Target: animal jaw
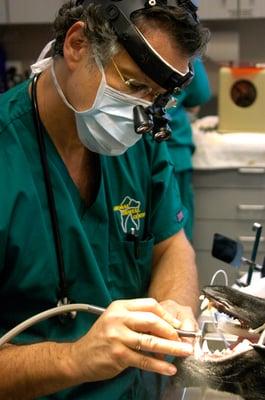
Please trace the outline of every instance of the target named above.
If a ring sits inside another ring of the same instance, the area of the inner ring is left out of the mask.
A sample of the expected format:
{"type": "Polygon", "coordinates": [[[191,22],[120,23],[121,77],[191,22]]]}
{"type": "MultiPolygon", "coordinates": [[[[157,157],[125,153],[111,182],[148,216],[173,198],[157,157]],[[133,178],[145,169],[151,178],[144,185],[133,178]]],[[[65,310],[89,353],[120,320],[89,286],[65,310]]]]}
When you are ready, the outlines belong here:
{"type": "Polygon", "coordinates": [[[174,383],[180,386],[188,387],[193,386],[208,387],[219,391],[228,392],[240,395],[244,400],[264,400],[265,396],[265,386],[264,382],[265,370],[265,350],[263,355],[256,350],[252,349],[238,354],[231,358],[208,361],[197,360],[192,356],[182,360],[178,359],[175,363],[177,367],[178,371],[174,379],[174,383]]]}
{"type": "Polygon", "coordinates": [[[265,299],[259,298],[239,291],[231,288],[227,286],[206,286],[202,291],[203,293],[214,307],[218,309],[219,311],[224,312],[230,316],[236,318],[240,321],[242,326],[250,328],[255,329],[264,324],[265,320],[265,315],[264,311],[265,307],[265,299]]]}
{"type": "MultiPolygon", "coordinates": [[[[265,347],[253,345],[250,341],[244,341],[232,349],[220,352],[211,353],[205,345],[201,347],[196,342],[194,355],[183,359],[176,359],[175,361],[178,371],[176,375],[173,379],[175,384],[186,387],[194,386],[207,387],[217,390],[237,394],[246,400],[258,400],[265,399],[265,347]]],[[[265,319],[265,300],[238,291],[228,287],[219,286],[215,287],[204,287],[203,294],[218,311],[224,312],[231,317],[236,318],[244,329],[249,328],[255,329],[263,324],[265,319]]]]}

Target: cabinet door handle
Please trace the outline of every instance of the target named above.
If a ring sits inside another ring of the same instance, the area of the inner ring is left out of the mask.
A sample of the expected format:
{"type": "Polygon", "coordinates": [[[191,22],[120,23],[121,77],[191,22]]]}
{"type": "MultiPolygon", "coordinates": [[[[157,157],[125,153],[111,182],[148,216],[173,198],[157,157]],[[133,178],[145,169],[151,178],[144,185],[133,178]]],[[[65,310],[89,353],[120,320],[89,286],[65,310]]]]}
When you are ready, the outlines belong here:
{"type": "Polygon", "coordinates": [[[240,11],[240,17],[243,18],[250,17],[253,15],[253,11],[252,9],[244,8],[246,9],[242,8],[240,11]]]}
{"type": "MultiPolygon", "coordinates": [[[[239,241],[241,242],[250,243],[254,243],[254,242],[256,238],[255,236],[239,236],[239,241]]],[[[263,237],[261,237],[260,240],[260,242],[264,242],[265,238],[263,237]]]]}
{"type": "Polygon", "coordinates": [[[239,210],[242,211],[264,211],[265,209],[265,205],[245,204],[239,204],[238,207],[239,210]]]}
{"type": "Polygon", "coordinates": [[[242,174],[264,174],[265,172],[265,168],[239,168],[238,172],[242,174]]]}

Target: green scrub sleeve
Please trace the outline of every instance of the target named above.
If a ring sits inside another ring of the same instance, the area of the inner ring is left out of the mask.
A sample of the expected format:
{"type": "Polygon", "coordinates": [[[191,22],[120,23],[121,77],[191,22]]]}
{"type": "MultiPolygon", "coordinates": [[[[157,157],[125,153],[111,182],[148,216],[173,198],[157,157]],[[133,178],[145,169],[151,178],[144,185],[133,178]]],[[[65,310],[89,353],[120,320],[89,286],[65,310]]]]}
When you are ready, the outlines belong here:
{"type": "Polygon", "coordinates": [[[207,73],[204,65],[201,59],[198,58],[193,61],[194,73],[194,77],[191,83],[185,90],[185,98],[183,102],[184,107],[189,108],[197,106],[206,103],[211,97],[212,93],[207,73]]]}
{"type": "Polygon", "coordinates": [[[155,243],[157,243],[167,239],[177,233],[182,229],[183,229],[187,220],[187,210],[183,207],[180,196],[177,180],[174,171],[174,166],[171,161],[166,143],[154,144],[160,147],[161,152],[163,153],[163,157],[156,158],[153,164],[152,177],[152,202],[150,220],[150,225],[155,239],[155,243]]]}

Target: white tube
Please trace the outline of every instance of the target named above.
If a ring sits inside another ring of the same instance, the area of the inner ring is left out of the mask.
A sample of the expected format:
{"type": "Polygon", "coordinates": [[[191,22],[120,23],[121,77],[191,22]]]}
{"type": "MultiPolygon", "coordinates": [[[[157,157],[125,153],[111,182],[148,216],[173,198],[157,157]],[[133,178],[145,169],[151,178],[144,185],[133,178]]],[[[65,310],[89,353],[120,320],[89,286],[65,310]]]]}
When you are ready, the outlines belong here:
{"type": "Polygon", "coordinates": [[[15,337],[28,328],[33,325],[49,318],[63,314],[71,312],[76,312],[80,311],[100,315],[106,310],[104,308],[98,307],[92,305],[86,304],[70,304],[68,305],[64,305],[47,310],[36,315],[26,320],[15,327],[0,338],[0,347],[9,342],[15,337]]]}
{"type": "Polygon", "coordinates": [[[210,285],[211,287],[214,283],[215,279],[216,279],[217,275],[222,274],[223,274],[225,281],[225,286],[228,286],[228,278],[227,273],[223,270],[219,270],[217,271],[216,271],[211,280],[210,285]]]}

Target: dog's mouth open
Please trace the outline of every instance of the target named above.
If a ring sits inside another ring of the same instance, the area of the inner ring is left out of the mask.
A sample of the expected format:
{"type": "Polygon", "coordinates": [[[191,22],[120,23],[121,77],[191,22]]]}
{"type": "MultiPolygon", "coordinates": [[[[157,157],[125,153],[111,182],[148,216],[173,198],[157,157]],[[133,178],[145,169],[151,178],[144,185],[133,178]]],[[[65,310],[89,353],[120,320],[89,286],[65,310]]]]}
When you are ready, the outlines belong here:
{"type": "Polygon", "coordinates": [[[218,345],[216,348],[225,350],[214,350],[214,346],[210,352],[207,343],[211,349],[211,344],[210,340],[203,341],[211,334],[210,329],[208,329],[209,334],[204,334],[204,330],[202,329],[202,343],[199,343],[201,338],[195,338],[194,355],[184,358],[176,358],[174,361],[178,371],[171,381],[173,390],[175,386],[188,387],[208,387],[215,390],[237,394],[246,400],[265,400],[265,386],[264,382],[265,370],[265,346],[263,346],[265,311],[265,300],[241,292],[226,286],[217,286],[213,287],[204,287],[203,294],[209,301],[211,306],[223,313],[231,317],[230,323],[220,328],[220,323],[217,330],[216,335],[220,333],[218,345]],[[227,340],[227,346],[221,344],[220,337],[228,338],[229,333],[234,335],[235,341],[227,340]]]}
{"type": "MultiPolygon", "coordinates": [[[[253,349],[253,345],[256,345],[259,341],[260,337],[259,330],[254,328],[259,327],[260,321],[253,321],[252,315],[243,308],[246,300],[239,291],[239,297],[236,301],[234,296],[230,297],[233,292],[227,287],[205,287],[203,290],[202,300],[203,300],[201,308],[203,309],[208,308],[213,316],[217,311],[226,316],[219,321],[215,321],[216,329],[216,334],[220,336],[220,341],[224,343],[224,347],[223,350],[211,350],[208,345],[207,340],[198,341],[195,343],[194,356],[197,360],[207,362],[219,362],[226,361],[235,357],[239,356],[243,353],[253,349]],[[238,338],[231,343],[226,340],[226,335],[228,334],[238,338]]],[[[248,300],[249,302],[249,296],[247,296],[248,300]]]]}

